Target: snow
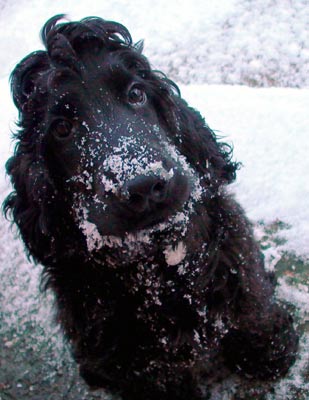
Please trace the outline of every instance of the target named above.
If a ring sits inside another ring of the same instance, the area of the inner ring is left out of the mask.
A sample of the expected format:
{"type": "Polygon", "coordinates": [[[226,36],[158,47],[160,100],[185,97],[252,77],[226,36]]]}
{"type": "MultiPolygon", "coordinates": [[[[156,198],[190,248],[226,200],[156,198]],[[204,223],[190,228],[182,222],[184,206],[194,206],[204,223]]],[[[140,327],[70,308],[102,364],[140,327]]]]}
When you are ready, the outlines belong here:
{"type": "Polygon", "coordinates": [[[258,0],[254,2],[247,0],[207,0],[193,0],[189,2],[183,0],[165,1],[136,0],[132,2],[124,0],[115,0],[111,2],[94,1],[90,2],[69,0],[63,1],[31,0],[31,6],[24,0],[17,3],[6,2],[2,10],[2,17],[0,21],[0,27],[2,34],[2,51],[0,57],[2,68],[2,74],[7,74],[19,59],[34,48],[39,46],[38,33],[44,22],[52,15],[65,12],[72,19],[79,19],[91,15],[96,15],[121,22],[128,27],[136,40],[145,39],[145,51],[154,66],[162,70],[178,82],[187,83],[199,82],[236,84],[245,83],[249,85],[302,87],[309,84],[309,38],[308,34],[309,9],[307,0],[258,0]]]}
{"type": "Polygon", "coordinates": [[[126,179],[131,181],[139,175],[155,175],[166,181],[170,180],[173,177],[174,173],[173,169],[168,171],[164,169],[162,162],[154,161],[150,160],[153,154],[145,154],[145,151],[136,143],[131,147],[141,153],[134,156],[134,152],[130,152],[127,148],[119,147],[114,148],[112,153],[103,161],[103,170],[108,172],[109,171],[113,173],[117,182],[117,185],[113,185],[109,184],[107,177],[103,174],[104,184],[107,184],[107,191],[117,192],[118,188],[124,186],[126,179]]]}
{"type": "Polygon", "coordinates": [[[279,297],[286,300],[292,304],[298,304],[301,316],[306,321],[306,315],[309,315],[309,290],[307,286],[300,284],[295,287],[291,288],[291,285],[288,283],[286,278],[279,278],[279,284],[277,289],[279,297]]]}
{"type": "MultiPolygon", "coordinates": [[[[11,99],[8,81],[10,71],[27,53],[43,47],[37,35],[45,21],[52,15],[67,12],[72,20],[94,15],[121,22],[131,31],[134,41],[145,38],[145,52],[154,67],[160,69],[180,84],[183,97],[203,114],[209,126],[234,145],[234,159],[243,164],[236,181],[231,188],[253,222],[282,220],[291,227],[280,233],[288,240],[282,248],[309,259],[309,156],[309,34],[309,9],[307,0],[257,0],[253,2],[246,0],[193,0],[189,2],[177,0],[163,1],[137,0],[130,2],[123,0],[86,2],[85,0],[75,1],[22,0],[18,2],[2,1],[0,5],[0,28],[1,32],[0,75],[1,108],[0,119],[0,203],[9,192],[9,183],[4,173],[4,163],[15,148],[10,138],[17,116],[11,99]]],[[[30,319],[52,331],[48,324],[51,316],[50,300],[43,301],[39,295],[40,266],[30,266],[23,253],[22,245],[3,217],[0,217],[1,244],[0,249],[0,297],[2,304],[3,326],[17,325],[30,319]]],[[[296,378],[298,387],[308,388],[299,373],[308,367],[308,334],[303,336],[301,356],[288,378],[278,385],[271,400],[290,399],[288,388],[296,378]]],[[[303,321],[308,321],[308,287],[301,285],[293,288],[283,278],[278,288],[278,297],[295,304],[303,321]]],[[[184,268],[185,248],[181,241],[176,248],[167,248],[165,253],[168,265],[179,265],[180,269],[184,268]]],[[[84,218],[84,229],[91,238],[88,245],[101,247],[101,240],[95,226],[84,218]]],[[[173,218],[182,228],[188,219],[188,213],[179,213],[173,218]]],[[[119,238],[106,236],[104,245],[120,246],[119,238]]],[[[149,237],[148,232],[141,232],[138,241],[147,244],[149,237]]],[[[213,394],[212,399],[231,399],[221,390],[217,397],[213,394]]],[[[136,236],[126,238],[127,247],[136,240],[136,236]]],[[[196,200],[200,197],[198,183],[195,184],[196,200]]],[[[13,346],[15,340],[7,340],[5,346],[13,346]]],[[[234,382],[225,382],[232,392],[234,382]]],[[[173,171],[165,171],[167,180],[173,171]]],[[[179,162],[181,156],[175,154],[179,162]]]]}
{"type": "Polygon", "coordinates": [[[80,210],[83,212],[79,222],[79,225],[86,239],[87,247],[87,248],[90,253],[96,250],[101,248],[103,244],[103,240],[102,237],[99,232],[96,225],[93,223],[89,222],[88,217],[88,210],[84,208],[80,210]]]}
{"type": "Polygon", "coordinates": [[[186,248],[185,244],[181,241],[176,246],[168,245],[164,251],[165,258],[168,265],[173,266],[180,264],[185,258],[186,254],[186,248]]]}

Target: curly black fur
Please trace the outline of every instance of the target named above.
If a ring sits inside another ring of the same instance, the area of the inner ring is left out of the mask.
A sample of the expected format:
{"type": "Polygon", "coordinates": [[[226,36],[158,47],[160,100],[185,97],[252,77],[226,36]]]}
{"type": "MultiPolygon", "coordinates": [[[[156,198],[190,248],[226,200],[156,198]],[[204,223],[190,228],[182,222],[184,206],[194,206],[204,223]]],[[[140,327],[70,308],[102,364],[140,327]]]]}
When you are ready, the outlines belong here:
{"type": "Polygon", "coordinates": [[[44,266],[44,282],[56,295],[59,322],[72,346],[73,354],[80,366],[80,373],[89,385],[120,393],[124,399],[162,400],[201,399],[207,396],[203,384],[217,375],[224,366],[250,377],[261,379],[275,379],[285,374],[295,359],[297,340],[290,315],[274,301],[274,286],[264,269],[263,262],[250,225],[241,208],[223,188],[235,179],[238,164],[231,161],[232,149],[216,137],[196,110],[190,108],[180,96],[177,86],[161,73],[153,70],[142,53],[142,43],[134,45],[127,29],[120,24],[93,17],[76,22],[60,23],[62,15],[49,19],[41,32],[46,51],[32,52],[16,66],[11,78],[13,98],[19,112],[19,130],[15,136],[17,143],[14,154],[6,164],[14,189],[4,203],[4,209],[18,226],[29,255],[44,266]]]}

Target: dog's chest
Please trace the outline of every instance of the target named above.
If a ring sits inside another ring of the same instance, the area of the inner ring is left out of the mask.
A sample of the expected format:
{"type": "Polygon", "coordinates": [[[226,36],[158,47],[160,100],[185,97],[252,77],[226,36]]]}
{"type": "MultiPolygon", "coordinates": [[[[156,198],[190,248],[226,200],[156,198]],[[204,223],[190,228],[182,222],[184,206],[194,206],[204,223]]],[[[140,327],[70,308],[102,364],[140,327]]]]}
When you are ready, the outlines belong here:
{"type": "MultiPolygon", "coordinates": [[[[171,338],[175,339],[178,335],[183,335],[190,336],[189,342],[194,347],[205,347],[206,336],[206,329],[208,321],[207,310],[205,302],[205,293],[200,293],[196,290],[194,285],[196,277],[192,274],[183,272],[184,267],[172,266],[163,268],[159,265],[154,263],[145,266],[140,264],[124,280],[128,298],[134,305],[132,309],[134,319],[146,325],[148,330],[154,334],[163,347],[169,346],[171,338]]],[[[183,341],[178,337],[177,341],[183,341]]]]}

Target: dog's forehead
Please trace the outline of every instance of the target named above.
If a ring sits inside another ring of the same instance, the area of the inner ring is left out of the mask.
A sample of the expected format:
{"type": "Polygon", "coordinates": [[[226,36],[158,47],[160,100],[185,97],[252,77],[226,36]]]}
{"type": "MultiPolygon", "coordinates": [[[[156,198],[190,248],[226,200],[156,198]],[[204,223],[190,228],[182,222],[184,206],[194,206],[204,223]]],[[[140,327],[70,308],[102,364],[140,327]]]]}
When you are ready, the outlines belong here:
{"type": "Polygon", "coordinates": [[[67,93],[76,91],[77,92],[89,91],[88,95],[95,94],[100,95],[108,91],[112,89],[120,89],[127,86],[134,78],[135,75],[133,70],[126,67],[123,63],[119,54],[106,54],[104,53],[85,60],[80,66],[78,70],[74,70],[69,68],[55,68],[50,73],[48,81],[48,85],[51,90],[50,92],[55,96],[63,96],[67,93]]]}

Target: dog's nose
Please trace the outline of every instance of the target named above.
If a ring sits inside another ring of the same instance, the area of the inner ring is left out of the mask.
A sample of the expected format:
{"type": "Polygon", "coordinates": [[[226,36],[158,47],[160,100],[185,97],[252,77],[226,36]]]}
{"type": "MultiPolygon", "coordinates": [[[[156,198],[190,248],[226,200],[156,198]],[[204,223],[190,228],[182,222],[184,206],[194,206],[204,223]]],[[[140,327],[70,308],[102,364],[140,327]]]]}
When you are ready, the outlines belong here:
{"type": "Polygon", "coordinates": [[[127,206],[132,210],[140,213],[149,210],[156,204],[162,203],[165,201],[168,194],[168,181],[165,180],[156,176],[146,176],[142,175],[137,177],[130,181],[125,185],[123,189],[123,193],[125,193],[126,197],[127,206]]]}

